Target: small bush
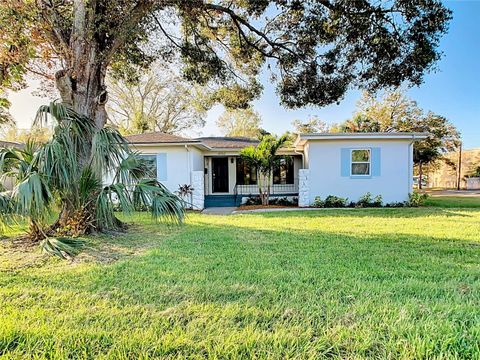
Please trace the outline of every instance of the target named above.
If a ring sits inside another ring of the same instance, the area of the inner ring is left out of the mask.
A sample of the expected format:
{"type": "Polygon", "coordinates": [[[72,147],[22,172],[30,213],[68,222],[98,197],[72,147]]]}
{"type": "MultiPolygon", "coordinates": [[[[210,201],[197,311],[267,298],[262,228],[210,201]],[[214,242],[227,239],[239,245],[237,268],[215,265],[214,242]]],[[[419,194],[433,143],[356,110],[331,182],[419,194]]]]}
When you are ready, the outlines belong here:
{"type": "MultiPolygon", "coordinates": [[[[287,197],[271,197],[269,200],[269,205],[288,206],[294,206],[298,205],[298,198],[294,196],[291,200],[287,197]]],[[[244,205],[250,206],[255,205],[261,205],[261,200],[259,196],[254,196],[247,198],[247,199],[244,205]]]]}
{"type": "Polygon", "coordinates": [[[339,208],[346,207],[348,199],[347,198],[343,198],[332,195],[328,195],[330,196],[327,196],[324,202],[324,207],[327,208],[339,208]]]}
{"type": "Polygon", "coordinates": [[[407,203],[408,202],[391,202],[393,203],[389,203],[385,204],[385,207],[396,208],[404,207],[408,206],[407,203]]]}
{"type": "Polygon", "coordinates": [[[259,196],[251,196],[253,197],[248,197],[245,203],[245,205],[251,206],[252,205],[261,205],[261,200],[259,196]]]}
{"type": "Polygon", "coordinates": [[[409,198],[406,204],[406,206],[412,207],[416,207],[423,206],[425,202],[428,198],[429,197],[428,194],[423,193],[423,194],[415,192],[411,193],[409,193],[409,198]]]}
{"type": "Polygon", "coordinates": [[[314,200],[314,204],[313,202],[312,207],[323,208],[325,204],[323,200],[322,201],[320,196],[316,196],[314,200]]]}
{"type": "Polygon", "coordinates": [[[382,196],[380,195],[373,197],[371,193],[367,192],[366,194],[361,197],[360,198],[356,203],[351,203],[356,205],[354,206],[356,207],[382,207],[382,196]]]}
{"type": "Polygon", "coordinates": [[[293,206],[298,205],[298,198],[296,197],[290,199],[287,197],[280,197],[278,198],[272,198],[269,203],[272,205],[287,206],[293,206]]]}

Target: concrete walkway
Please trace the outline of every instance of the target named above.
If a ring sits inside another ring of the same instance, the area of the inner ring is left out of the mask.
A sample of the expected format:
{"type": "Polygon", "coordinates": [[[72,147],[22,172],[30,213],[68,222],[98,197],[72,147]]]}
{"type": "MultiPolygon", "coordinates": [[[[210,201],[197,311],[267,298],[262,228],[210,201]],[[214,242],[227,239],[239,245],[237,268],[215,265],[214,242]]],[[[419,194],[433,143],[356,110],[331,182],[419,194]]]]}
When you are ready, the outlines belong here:
{"type": "Polygon", "coordinates": [[[237,208],[238,207],[210,207],[205,209],[201,212],[204,214],[223,215],[229,215],[233,213],[237,208]]]}

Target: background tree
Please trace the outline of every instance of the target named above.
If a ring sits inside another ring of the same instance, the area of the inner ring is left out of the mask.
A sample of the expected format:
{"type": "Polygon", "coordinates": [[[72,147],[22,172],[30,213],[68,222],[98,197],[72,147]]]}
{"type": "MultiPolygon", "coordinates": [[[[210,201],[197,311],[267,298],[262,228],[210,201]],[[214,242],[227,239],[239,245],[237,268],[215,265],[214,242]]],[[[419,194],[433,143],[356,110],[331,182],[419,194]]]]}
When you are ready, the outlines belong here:
{"type": "Polygon", "coordinates": [[[299,134],[312,133],[316,133],[329,132],[330,128],[327,123],[321,120],[317,117],[313,117],[306,121],[297,120],[299,119],[293,121],[292,124],[294,128],[294,133],[299,134]]]}
{"type": "Polygon", "coordinates": [[[14,125],[14,121],[10,113],[9,114],[10,103],[6,97],[2,97],[2,93],[0,91],[0,129],[8,126],[12,126],[14,125]]]}
{"type": "MultiPolygon", "coordinates": [[[[229,1],[183,0],[3,0],[0,4],[0,90],[25,87],[25,75],[35,74],[54,82],[63,103],[85,118],[93,119],[98,130],[103,128],[107,120],[106,107],[108,93],[105,81],[107,73],[117,78],[134,80],[157,59],[170,63],[182,63],[181,74],[187,80],[214,88],[216,100],[229,107],[247,107],[249,102],[260,94],[261,88],[257,80],[262,68],[269,70],[282,104],[289,107],[312,105],[323,106],[340,100],[350,88],[361,88],[374,91],[384,87],[400,85],[404,81],[420,85],[424,75],[440,56],[437,49],[440,38],[447,30],[451,13],[440,1],[394,0],[388,2],[347,0],[296,1],[272,0],[229,1]]],[[[90,133],[81,139],[91,145],[95,133],[90,133]]],[[[85,153],[80,165],[86,164],[90,154],[85,153]]]]}
{"type": "Polygon", "coordinates": [[[286,134],[278,138],[272,135],[267,135],[263,136],[259,144],[255,147],[252,146],[242,149],[240,155],[251,167],[256,169],[257,173],[257,184],[262,205],[267,206],[269,205],[270,188],[272,181],[272,176],[274,168],[280,165],[282,157],[277,154],[278,150],[289,142],[289,135],[286,134]]]}
{"type": "Polygon", "coordinates": [[[30,129],[19,129],[15,126],[9,126],[4,132],[4,136],[5,140],[15,142],[22,144],[26,144],[27,142],[31,142],[39,144],[43,144],[50,140],[52,133],[51,129],[47,127],[33,127],[30,129]]]}
{"type": "Polygon", "coordinates": [[[335,130],[346,132],[424,132],[428,133],[427,139],[414,143],[414,162],[418,169],[420,189],[425,166],[431,165],[438,160],[450,161],[443,155],[447,152],[455,150],[460,142],[460,135],[456,128],[445,117],[429,112],[425,113],[414,100],[407,97],[401,90],[384,94],[382,98],[378,100],[369,94],[363,94],[353,118],[337,126],[335,130]]]}
{"type": "Polygon", "coordinates": [[[107,107],[110,121],[118,127],[123,134],[133,134],[156,131],[172,134],[181,134],[188,130],[203,128],[205,124],[208,96],[204,87],[192,86],[179,76],[170,71],[152,70],[133,83],[119,79],[112,79],[108,82],[110,90],[110,100],[107,107]]]}
{"type": "Polygon", "coordinates": [[[225,136],[236,136],[241,137],[256,138],[261,135],[261,118],[258,112],[256,112],[253,108],[249,107],[245,109],[226,109],[222,115],[217,120],[216,124],[225,136]]]}

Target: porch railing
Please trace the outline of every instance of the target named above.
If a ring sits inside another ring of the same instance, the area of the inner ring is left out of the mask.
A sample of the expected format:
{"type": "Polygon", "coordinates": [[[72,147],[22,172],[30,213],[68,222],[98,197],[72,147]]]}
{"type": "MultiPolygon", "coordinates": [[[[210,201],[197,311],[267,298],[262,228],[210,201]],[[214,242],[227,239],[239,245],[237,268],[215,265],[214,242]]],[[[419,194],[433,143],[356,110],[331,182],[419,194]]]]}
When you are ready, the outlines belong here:
{"type": "MultiPolygon", "coordinates": [[[[298,193],[299,189],[298,188],[298,181],[299,180],[295,179],[293,184],[275,184],[271,185],[270,190],[270,195],[294,194],[298,193]]],[[[237,183],[234,188],[234,195],[250,195],[254,196],[259,194],[258,185],[245,185],[237,183]]]]}

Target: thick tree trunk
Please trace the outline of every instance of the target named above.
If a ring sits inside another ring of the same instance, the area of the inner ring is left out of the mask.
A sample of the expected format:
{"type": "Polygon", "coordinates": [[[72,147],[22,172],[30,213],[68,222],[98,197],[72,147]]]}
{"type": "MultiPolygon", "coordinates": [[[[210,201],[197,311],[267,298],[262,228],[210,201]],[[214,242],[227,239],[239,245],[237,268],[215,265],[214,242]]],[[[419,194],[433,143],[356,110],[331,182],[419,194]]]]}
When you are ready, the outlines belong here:
{"type": "Polygon", "coordinates": [[[260,199],[263,206],[267,206],[269,205],[270,185],[270,176],[257,172],[257,177],[259,192],[260,199]]]}

